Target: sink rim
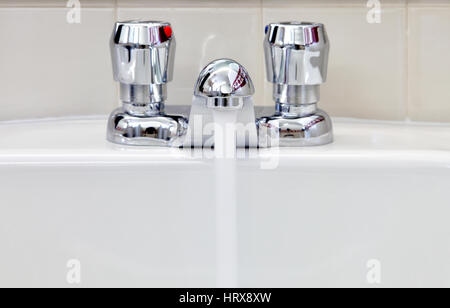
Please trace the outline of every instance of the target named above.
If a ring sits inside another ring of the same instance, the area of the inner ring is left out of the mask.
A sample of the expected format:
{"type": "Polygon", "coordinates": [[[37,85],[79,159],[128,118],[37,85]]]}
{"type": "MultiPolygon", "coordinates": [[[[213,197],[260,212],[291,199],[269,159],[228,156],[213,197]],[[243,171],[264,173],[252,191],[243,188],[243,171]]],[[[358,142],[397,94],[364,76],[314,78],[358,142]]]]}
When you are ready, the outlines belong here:
{"type": "MultiPolygon", "coordinates": [[[[196,155],[192,155],[192,151],[170,148],[117,146],[106,141],[106,116],[88,116],[86,117],[71,117],[9,121],[0,122],[0,165],[29,164],[90,164],[94,165],[115,164],[143,164],[166,163],[201,164],[211,160],[206,159],[195,149],[196,155]]],[[[289,148],[249,150],[253,155],[248,155],[244,160],[250,161],[278,157],[284,162],[332,163],[348,161],[360,162],[375,161],[382,163],[396,163],[400,165],[407,163],[420,163],[450,166],[450,123],[434,123],[387,121],[333,118],[335,137],[334,143],[322,146],[303,148],[289,148]]]]}

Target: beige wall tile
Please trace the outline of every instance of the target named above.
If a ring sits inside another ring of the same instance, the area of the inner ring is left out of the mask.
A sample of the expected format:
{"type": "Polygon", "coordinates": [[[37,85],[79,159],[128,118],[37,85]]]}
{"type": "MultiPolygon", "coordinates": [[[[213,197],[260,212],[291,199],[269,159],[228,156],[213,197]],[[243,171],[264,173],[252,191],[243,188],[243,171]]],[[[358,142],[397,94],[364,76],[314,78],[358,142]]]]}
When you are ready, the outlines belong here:
{"type": "Polygon", "coordinates": [[[117,0],[118,7],[140,7],[144,8],[153,7],[161,7],[165,8],[169,7],[174,8],[172,7],[178,8],[183,7],[187,8],[200,7],[222,7],[226,8],[245,7],[261,7],[261,0],[117,0]]]}
{"type": "MultiPolygon", "coordinates": [[[[369,0],[262,0],[264,7],[302,7],[309,6],[316,7],[321,6],[344,7],[367,7],[369,0]]],[[[384,6],[388,6],[395,5],[393,6],[403,5],[408,1],[406,0],[380,0],[380,3],[384,6]]]]}
{"type": "MultiPolygon", "coordinates": [[[[0,7],[67,7],[69,0],[0,0],[0,7]]],[[[108,7],[113,8],[116,4],[116,0],[80,0],[81,7],[108,7]]]]}
{"type": "Polygon", "coordinates": [[[0,66],[1,70],[0,81],[1,89],[0,104],[2,108],[0,119],[11,119],[70,115],[103,114],[109,112],[117,103],[116,89],[112,79],[108,40],[112,29],[114,14],[114,9],[83,9],[81,24],[67,24],[66,19],[67,9],[35,8],[2,8],[0,12],[0,36],[2,43],[0,50],[0,66]]]}
{"type": "Polygon", "coordinates": [[[174,79],[168,86],[168,104],[179,105],[190,105],[195,83],[201,70],[211,61],[218,58],[231,58],[242,64],[248,71],[255,85],[257,93],[255,97],[255,102],[261,102],[263,95],[263,70],[262,47],[261,10],[257,8],[152,8],[142,9],[120,8],[118,14],[120,20],[135,19],[137,18],[170,21],[173,27],[177,43],[175,61],[174,79]]]}
{"type": "MultiPolygon", "coordinates": [[[[406,9],[405,5],[383,7],[381,24],[368,24],[366,17],[369,10],[365,7],[297,7],[281,8],[265,7],[263,13],[264,23],[291,20],[323,22],[327,28],[331,43],[328,81],[322,88],[322,95],[320,107],[334,116],[392,120],[404,120],[406,116],[406,87],[407,81],[406,74],[407,70],[406,41],[406,9]]],[[[272,104],[271,85],[266,82],[265,89],[265,105],[272,104]]]]}
{"type": "Polygon", "coordinates": [[[321,108],[336,116],[394,120],[412,119],[422,121],[450,121],[449,61],[446,52],[450,47],[446,33],[450,33],[450,0],[382,0],[382,24],[370,24],[366,23],[367,1],[363,0],[103,0],[82,0],[82,24],[70,25],[65,22],[67,0],[0,0],[0,39],[16,48],[0,48],[0,59],[2,94],[0,101],[3,110],[0,119],[18,119],[22,118],[109,113],[117,104],[117,88],[112,78],[108,41],[114,19],[162,19],[172,22],[177,40],[176,62],[174,80],[169,86],[169,104],[190,104],[194,85],[199,72],[209,61],[221,57],[233,58],[240,62],[249,70],[257,91],[255,104],[273,106],[271,85],[265,79],[262,43],[264,25],[269,22],[285,20],[311,20],[325,23],[331,39],[331,53],[328,82],[322,88],[321,108]],[[410,32],[407,40],[407,25],[410,32]]]}
{"type": "Polygon", "coordinates": [[[449,32],[450,34],[450,6],[446,7],[433,8],[417,7],[411,6],[409,12],[409,115],[412,120],[423,121],[450,121],[450,59],[449,55],[450,45],[449,32]]]}
{"type": "Polygon", "coordinates": [[[446,6],[450,5],[450,1],[448,0],[408,0],[408,4],[411,6],[417,7],[419,6],[423,7],[438,6],[446,6]]]}

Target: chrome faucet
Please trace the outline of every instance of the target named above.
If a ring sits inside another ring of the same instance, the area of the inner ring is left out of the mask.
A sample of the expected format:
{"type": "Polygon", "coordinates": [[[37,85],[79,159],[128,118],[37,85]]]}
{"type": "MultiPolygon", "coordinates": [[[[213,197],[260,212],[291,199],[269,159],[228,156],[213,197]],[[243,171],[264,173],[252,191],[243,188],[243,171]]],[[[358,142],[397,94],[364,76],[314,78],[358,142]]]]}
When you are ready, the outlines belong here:
{"type": "Polygon", "coordinates": [[[269,82],[273,83],[273,98],[276,105],[274,114],[257,119],[259,138],[259,143],[268,146],[307,146],[327,144],[333,141],[332,123],[330,117],[323,111],[317,108],[317,104],[320,100],[320,85],[326,81],[329,50],[329,40],[323,24],[302,22],[270,23],[265,30],[264,46],[267,78],[269,82]]]}
{"type": "Polygon", "coordinates": [[[226,117],[235,124],[236,136],[236,147],[257,147],[257,134],[255,121],[255,112],[252,98],[255,92],[253,83],[247,71],[242,65],[231,59],[217,59],[208,64],[200,73],[195,86],[192,106],[189,121],[189,132],[184,145],[198,147],[210,147],[214,146],[214,141],[211,129],[207,128],[216,121],[218,116],[226,117]]]}
{"type": "Polygon", "coordinates": [[[182,116],[165,114],[165,103],[167,95],[166,84],[172,80],[173,71],[174,51],[175,40],[170,23],[164,22],[129,21],[116,23],[111,40],[111,49],[114,79],[120,83],[120,98],[123,106],[113,111],[108,122],[107,140],[118,144],[137,145],[169,146],[180,139],[186,134],[188,120],[182,116]]]}
{"type": "Polygon", "coordinates": [[[221,59],[213,61],[202,70],[195,86],[192,106],[188,120],[188,112],[179,112],[185,115],[170,115],[165,112],[165,103],[167,95],[166,84],[172,80],[175,38],[170,24],[165,22],[140,21],[116,22],[111,40],[111,48],[114,79],[120,83],[120,98],[123,106],[113,111],[108,122],[107,140],[118,144],[135,145],[185,147],[203,147],[214,146],[213,130],[204,128],[209,124],[226,119],[234,121],[236,132],[236,147],[306,146],[327,144],[333,141],[332,123],[330,117],[323,111],[317,108],[320,97],[320,85],[326,81],[329,49],[329,41],[323,24],[291,22],[269,24],[266,28],[264,44],[267,78],[273,85],[273,97],[275,101],[275,114],[255,119],[255,110],[252,97],[255,91],[251,78],[243,66],[231,59],[221,59]]]}

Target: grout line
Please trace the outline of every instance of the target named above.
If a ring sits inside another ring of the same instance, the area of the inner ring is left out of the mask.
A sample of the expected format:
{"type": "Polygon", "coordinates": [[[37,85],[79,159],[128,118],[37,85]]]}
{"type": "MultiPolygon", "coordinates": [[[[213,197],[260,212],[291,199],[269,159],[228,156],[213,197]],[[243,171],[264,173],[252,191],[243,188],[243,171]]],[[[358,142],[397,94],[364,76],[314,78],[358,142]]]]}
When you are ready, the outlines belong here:
{"type": "MultiPolygon", "coordinates": [[[[282,9],[297,8],[360,8],[361,6],[360,4],[354,3],[345,3],[347,4],[341,3],[306,3],[292,3],[292,4],[270,5],[264,6],[267,8],[274,9],[278,9],[278,8],[282,9]]],[[[383,2],[383,7],[394,8],[400,8],[404,7],[404,4],[384,3],[383,2]]]]}
{"type": "Polygon", "coordinates": [[[201,1],[197,0],[191,1],[187,0],[183,1],[173,1],[167,0],[163,3],[162,1],[157,1],[157,3],[153,3],[150,1],[143,3],[133,3],[133,1],[126,2],[122,2],[118,7],[127,9],[150,8],[190,8],[194,9],[199,8],[257,8],[261,5],[261,0],[241,1],[234,0],[231,4],[226,0],[216,1],[218,0],[209,2],[205,0],[201,1]]]}
{"type": "MultiPolygon", "coordinates": [[[[255,102],[255,106],[256,105],[264,106],[265,98],[265,58],[264,51],[263,49],[259,65],[260,65],[261,69],[260,73],[258,77],[260,86],[261,87],[259,90],[261,94],[260,97],[261,101],[259,102],[255,102]]],[[[264,0],[260,0],[260,33],[263,33],[263,30],[265,26],[264,23],[264,0]]],[[[260,48],[263,48],[263,44],[261,44],[260,48]]]]}
{"type": "MultiPolygon", "coordinates": [[[[340,1],[336,0],[337,3],[298,3],[290,2],[290,3],[264,4],[264,0],[260,0],[254,4],[250,2],[238,7],[258,7],[256,6],[271,8],[298,8],[304,7],[306,8],[311,7],[346,8],[359,7],[359,5],[354,3],[343,3],[340,1]]],[[[228,7],[226,3],[228,1],[218,1],[215,6],[201,3],[196,3],[193,5],[176,3],[176,5],[167,0],[167,5],[153,5],[150,3],[123,4],[123,8],[147,8],[170,7],[202,8],[221,7],[228,7]]],[[[42,3],[42,1],[36,0],[30,3],[7,2],[0,0],[0,8],[61,8],[66,7],[66,1],[55,3],[42,3]]],[[[410,7],[424,8],[433,7],[450,7],[450,3],[413,3],[409,0],[405,0],[405,4],[410,7]]],[[[113,0],[111,6],[107,3],[102,4],[100,3],[90,4],[82,3],[85,8],[110,8],[114,7],[118,9],[119,5],[117,0],[113,0]]],[[[404,7],[404,4],[392,3],[384,3],[383,7],[404,7]]]]}
{"type": "MultiPolygon", "coordinates": [[[[9,8],[14,9],[39,8],[43,8],[41,9],[49,8],[58,9],[63,8],[67,8],[67,4],[68,0],[63,1],[56,3],[38,3],[40,2],[34,3],[7,3],[3,2],[0,0],[0,8],[3,9],[7,9],[9,8]]],[[[84,8],[92,8],[109,9],[114,8],[114,3],[116,0],[110,4],[99,4],[101,3],[93,4],[86,4],[85,2],[81,2],[81,7],[84,8]]]]}
{"type": "MultiPolygon", "coordinates": [[[[408,7],[419,8],[429,8],[429,7],[433,8],[440,7],[450,7],[450,3],[424,3],[412,2],[412,0],[406,0],[406,3],[408,7]]],[[[426,2],[428,2],[427,0],[426,2]]]]}
{"type": "MultiPolygon", "coordinates": [[[[121,106],[120,97],[120,86],[116,81],[115,83],[116,101],[116,107],[120,107],[121,106]]],[[[118,21],[119,21],[119,11],[118,0],[114,0],[114,16],[115,20],[113,21],[114,23],[118,21]]]]}
{"type": "Polygon", "coordinates": [[[409,60],[410,52],[409,48],[410,38],[410,29],[409,24],[410,26],[409,5],[409,1],[406,1],[406,5],[405,30],[406,35],[405,39],[405,43],[406,65],[406,86],[405,84],[406,92],[405,98],[406,100],[406,121],[410,120],[410,74],[410,58],[409,60]]]}
{"type": "MultiPolygon", "coordinates": [[[[254,5],[250,4],[247,5],[237,6],[243,8],[252,8],[259,6],[273,9],[298,8],[352,8],[360,6],[353,3],[298,3],[296,3],[273,5],[274,4],[264,5],[264,0],[259,0],[259,4],[254,5]]],[[[218,7],[205,4],[187,5],[154,5],[146,4],[124,5],[123,8],[166,8],[171,7],[194,8],[204,8],[219,7],[228,8],[225,1],[223,1],[223,5],[219,3],[218,7]]],[[[0,8],[65,8],[66,4],[55,4],[49,3],[45,4],[33,3],[26,4],[14,3],[5,3],[0,0],[0,8]]],[[[429,4],[413,3],[406,1],[405,4],[410,7],[423,8],[430,8],[442,7],[446,8],[450,7],[450,3],[433,3],[429,4]]],[[[88,8],[119,8],[118,0],[114,0],[112,5],[102,4],[84,4],[83,7],[88,8]]],[[[383,4],[384,7],[395,7],[399,8],[404,7],[404,5],[392,3],[383,4]]]]}

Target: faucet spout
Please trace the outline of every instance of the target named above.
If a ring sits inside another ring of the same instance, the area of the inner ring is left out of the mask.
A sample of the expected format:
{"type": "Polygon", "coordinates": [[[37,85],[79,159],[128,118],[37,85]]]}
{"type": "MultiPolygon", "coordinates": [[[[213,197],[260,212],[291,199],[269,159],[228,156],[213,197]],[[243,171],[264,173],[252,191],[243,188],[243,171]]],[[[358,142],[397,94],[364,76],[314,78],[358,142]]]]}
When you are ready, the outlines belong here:
{"type": "Polygon", "coordinates": [[[235,61],[230,59],[218,59],[207,65],[200,73],[195,86],[190,118],[189,125],[189,131],[187,140],[187,146],[200,147],[213,147],[218,146],[217,142],[218,130],[227,128],[235,130],[236,136],[235,147],[257,147],[257,141],[256,122],[253,103],[253,97],[255,90],[253,83],[247,71],[242,65],[235,61]],[[232,121],[236,123],[225,123],[232,121]]]}

